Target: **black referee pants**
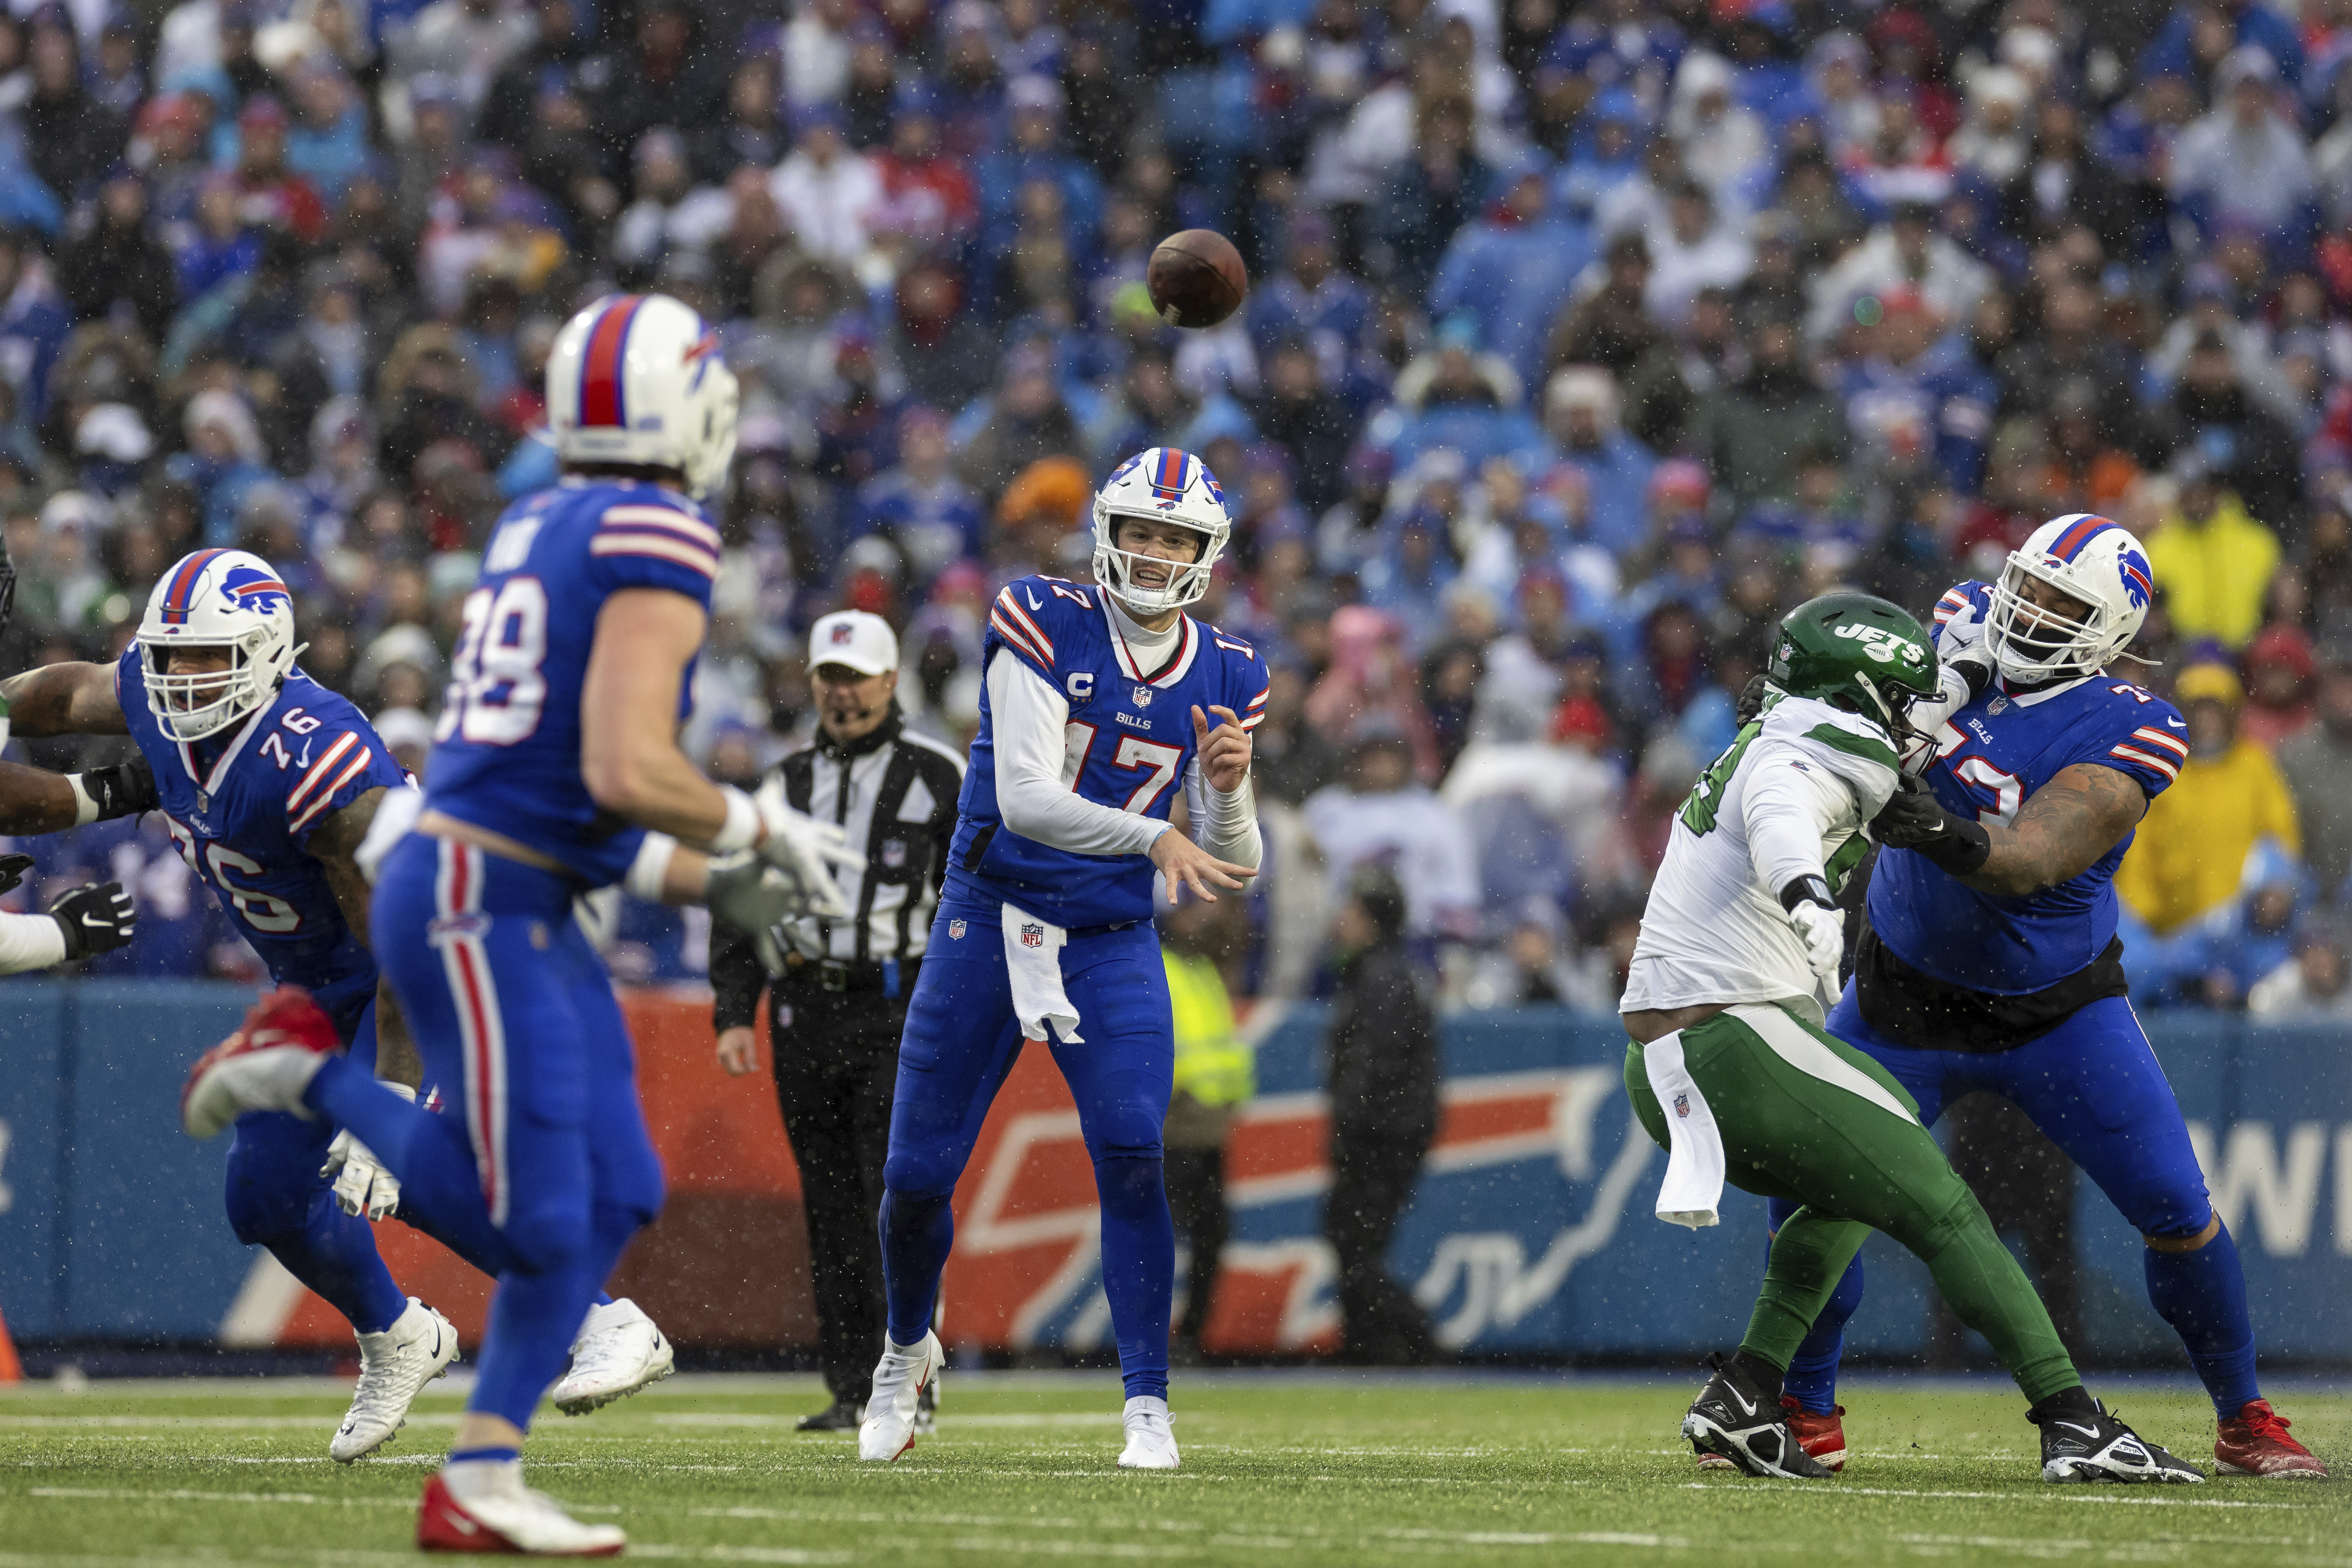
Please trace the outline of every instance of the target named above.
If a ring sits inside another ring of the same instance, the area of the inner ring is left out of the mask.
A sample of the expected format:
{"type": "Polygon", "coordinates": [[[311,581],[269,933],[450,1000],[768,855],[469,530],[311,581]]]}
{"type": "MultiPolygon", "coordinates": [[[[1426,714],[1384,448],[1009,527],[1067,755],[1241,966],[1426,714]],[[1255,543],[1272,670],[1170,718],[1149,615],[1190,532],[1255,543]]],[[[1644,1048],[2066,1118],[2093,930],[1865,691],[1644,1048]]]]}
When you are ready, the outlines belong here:
{"type": "Polygon", "coordinates": [[[877,989],[829,992],[818,985],[812,965],[776,980],[771,992],[772,1060],[781,1112],[800,1170],[821,1356],[826,1385],[835,1399],[865,1404],[885,1333],[886,1306],[878,1231],[878,1211],[908,982],[895,1001],[877,989]]]}

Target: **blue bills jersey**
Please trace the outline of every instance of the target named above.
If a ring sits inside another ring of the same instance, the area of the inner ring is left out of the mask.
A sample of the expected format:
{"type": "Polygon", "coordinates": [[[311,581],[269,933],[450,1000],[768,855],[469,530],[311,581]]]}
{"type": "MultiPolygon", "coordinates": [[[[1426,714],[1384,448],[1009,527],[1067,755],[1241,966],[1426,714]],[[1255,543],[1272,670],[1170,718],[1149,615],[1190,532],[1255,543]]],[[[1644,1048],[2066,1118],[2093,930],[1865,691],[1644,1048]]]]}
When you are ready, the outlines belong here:
{"type": "MultiPolygon", "coordinates": [[[[998,658],[1015,658],[1065,696],[1068,708],[1063,781],[1086,801],[1165,821],[1195,757],[1192,707],[1226,706],[1251,731],[1262,721],[1268,692],[1266,670],[1252,646],[1181,615],[1174,651],[1160,669],[1141,669],[1097,588],[1042,575],[1018,579],[997,595],[982,646],[982,671],[998,658]]],[[[1007,830],[998,809],[991,708],[983,687],[981,721],[963,785],[943,899],[1007,902],[1054,924],[1075,930],[1150,919],[1154,867],[1145,855],[1092,856],[1051,847],[1007,830]]]]}
{"type": "Polygon", "coordinates": [[[339,1023],[347,1026],[376,992],[374,958],[344,921],[322,867],[306,847],[322,820],[373,789],[401,785],[406,776],[363,715],[352,702],[296,669],[269,704],[229,731],[191,744],[166,737],[147,704],[137,646],[126,650],[116,666],[117,696],[130,731],[154,773],[162,811],[183,859],[208,887],[277,982],[304,985],[339,1023]]]}
{"type": "MultiPolygon", "coordinates": [[[[2011,692],[2000,679],[1948,721],[1936,737],[1937,753],[1923,777],[1947,808],[1989,824],[2012,822],[2023,802],[2070,765],[2088,764],[2123,771],[2153,799],[2172,783],[2188,756],[2185,722],[2172,705],[2127,681],[2104,674],[2027,692],[2011,692]]],[[[2129,834],[2089,868],[2063,884],[2023,898],[2000,897],[1969,889],[1914,851],[1883,851],[1868,895],[1868,919],[1880,938],[1903,961],[1926,973],[1981,993],[2014,996],[2038,992],[2094,962],[2115,938],[2118,908],[2112,878],[2132,839],[2129,834]]],[[[1937,607],[1938,626],[1971,606],[1980,620],[1989,607],[1990,587],[1972,581],[1948,593],[1937,607]]]]}
{"type": "MultiPolygon", "coordinates": [[[[588,792],[582,770],[582,700],[594,632],[606,598],[624,588],[658,588],[683,595],[707,613],[719,561],[719,532],[691,500],[654,484],[568,479],[509,508],[491,535],[478,584],[465,601],[460,639],[425,775],[425,806],[513,839],[560,862],[590,887],[616,883],[625,874],[644,834],[602,812],[588,792]]],[[[690,711],[691,661],[677,697],[680,720],[690,711]]]]}

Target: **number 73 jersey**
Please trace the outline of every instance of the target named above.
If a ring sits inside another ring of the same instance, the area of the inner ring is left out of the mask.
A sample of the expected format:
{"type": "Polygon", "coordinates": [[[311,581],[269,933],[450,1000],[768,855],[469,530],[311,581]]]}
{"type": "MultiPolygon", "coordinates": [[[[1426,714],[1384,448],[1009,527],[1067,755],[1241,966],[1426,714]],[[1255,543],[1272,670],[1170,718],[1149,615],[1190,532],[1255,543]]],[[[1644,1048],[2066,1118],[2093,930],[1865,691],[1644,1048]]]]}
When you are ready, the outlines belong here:
{"type": "MultiPolygon", "coordinates": [[[[478,581],[464,603],[462,629],[425,781],[427,807],[502,835],[560,862],[593,888],[621,880],[644,834],[600,811],[586,787],[582,766],[582,699],[598,622],[607,598],[627,589],[658,589],[685,596],[707,616],[719,558],[719,533],[692,500],[648,483],[569,479],[508,509],[490,535],[478,581]]],[[[690,711],[691,659],[682,675],[677,710],[681,721],[690,711]]]]}
{"type": "Polygon", "coordinates": [[[352,702],[295,669],[270,703],[226,733],[192,744],[165,737],[147,703],[136,645],[116,666],[117,694],[129,731],[155,773],[161,810],[182,857],[212,891],[278,982],[302,984],[338,1019],[374,993],[377,968],[369,951],[348,928],[319,860],[308,850],[310,840],[325,819],[374,788],[403,786],[406,776],[362,714],[352,702]]]}
{"type": "MultiPolygon", "coordinates": [[[[2151,801],[2174,781],[2189,755],[2186,724],[2174,706],[2128,681],[2103,674],[2032,691],[2012,692],[1999,679],[1940,724],[1922,777],[1947,809],[1987,824],[2011,824],[2024,803],[2069,766],[2084,764],[2115,769],[2135,781],[2151,801]]],[[[2097,960],[2116,936],[2118,909],[2112,879],[2135,835],[2127,834],[2088,868],[2067,881],[2025,898],[2002,897],[1969,889],[1915,852],[1889,850],[1877,860],[1866,905],[1872,928],[1895,954],[1917,970],[1980,993],[2015,996],[2041,991],[2097,960]]],[[[1969,582],[1950,591],[1937,608],[1939,623],[1972,605],[1981,618],[1990,590],[1969,582]]]]}

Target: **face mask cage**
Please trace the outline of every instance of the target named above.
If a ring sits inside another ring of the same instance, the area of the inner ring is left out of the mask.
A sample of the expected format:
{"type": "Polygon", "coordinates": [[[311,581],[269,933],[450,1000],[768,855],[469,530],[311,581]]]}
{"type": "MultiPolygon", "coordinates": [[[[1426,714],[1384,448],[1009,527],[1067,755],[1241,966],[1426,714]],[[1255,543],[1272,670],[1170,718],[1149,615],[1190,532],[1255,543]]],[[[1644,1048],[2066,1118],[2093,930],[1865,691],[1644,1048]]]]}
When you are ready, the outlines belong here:
{"type": "Polygon", "coordinates": [[[150,710],[167,737],[179,742],[196,742],[221,731],[260,705],[267,694],[261,688],[253,646],[267,636],[257,631],[236,642],[192,642],[175,638],[154,643],[142,639],[142,670],[150,710]],[[168,652],[202,648],[227,649],[232,658],[227,669],[168,673],[163,667],[168,652]]]}
{"type": "Polygon", "coordinates": [[[1164,523],[1175,520],[1127,513],[1107,513],[1098,528],[1093,565],[1097,581],[1130,610],[1150,616],[1189,605],[1205,595],[1214,563],[1223,545],[1213,532],[1181,521],[1177,523],[1200,535],[1203,542],[1199,559],[1187,564],[1124,549],[1113,542],[1119,521],[1129,520],[1164,523]],[[1134,579],[1135,567],[1145,563],[1170,570],[1170,580],[1163,588],[1139,585],[1134,579]]]}
{"type": "Polygon", "coordinates": [[[2025,599],[2023,590],[2029,578],[2072,597],[2079,597],[2062,580],[2013,554],[1992,590],[1986,622],[1987,637],[2003,674],[2024,682],[2094,673],[2099,663],[2098,654],[2105,638],[2108,612],[2096,605],[2082,618],[2070,617],[2025,599]]]}

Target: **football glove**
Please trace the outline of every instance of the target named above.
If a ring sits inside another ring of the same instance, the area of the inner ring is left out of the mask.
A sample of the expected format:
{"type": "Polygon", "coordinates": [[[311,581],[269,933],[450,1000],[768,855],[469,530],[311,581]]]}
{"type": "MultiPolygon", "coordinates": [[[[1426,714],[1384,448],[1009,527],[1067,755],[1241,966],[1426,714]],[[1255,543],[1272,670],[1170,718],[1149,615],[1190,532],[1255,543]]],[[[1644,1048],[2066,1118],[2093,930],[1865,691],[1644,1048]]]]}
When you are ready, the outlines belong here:
{"type": "Polygon", "coordinates": [[[0,855],[0,895],[4,895],[16,888],[21,882],[24,877],[37,863],[35,858],[22,854],[0,855]]]}
{"type": "Polygon", "coordinates": [[[63,931],[67,962],[77,961],[121,947],[132,940],[136,920],[132,900],[119,882],[110,882],[71,889],[54,901],[48,911],[63,931]]]}
{"type": "MultiPolygon", "coordinates": [[[[320,1175],[332,1179],[331,1192],[339,1208],[348,1215],[378,1221],[396,1213],[400,1195],[400,1180],[380,1163],[366,1145],[346,1129],[339,1131],[331,1145],[320,1175]]],[[[381,1086],[414,1104],[417,1091],[407,1085],[380,1079],[381,1086]]]]}
{"type": "Polygon", "coordinates": [[[142,756],[115,766],[86,771],[77,775],[82,789],[97,805],[97,820],[107,820],[159,808],[160,803],[153,770],[142,756]]]}
{"type": "Polygon", "coordinates": [[[1743,728],[1759,715],[1771,689],[1765,676],[1759,674],[1750,678],[1739,695],[1736,707],[1736,723],[1743,728]]]}
{"type": "Polygon", "coordinates": [[[834,869],[864,870],[864,857],[846,846],[842,829],[790,807],[781,775],[772,775],[751,798],[766,832],[755,853],[790,879],[799,912],[839,919],[852,912],[835,881],[834,869]]]}
{"type": "Polygon", "coordinates": [[[1986,627],[1972,599],[1958,609],[1937,628],[1935,635],[1936,649],[1939,657],[1948,659],[1985,644],[1986,627]]]}
{"type": "Polygon", "coordinates": [[[1845,912],[1837,907],[1834,897],[1826,880],[1817,875],[1797,878],[1780,891],[1780,899],[1790,921],[1806,947],[1809,964],[1824,985],[1835,988],[1844,951],[1845,912]]]}
{"type": "Polygon", "coordinates": [[[777,936],[777,926],[804,910],[798,883],[785,872],[746,850],[711,858],[704,901],[712,915],[750,933],[762,966],[771,975],[782,973],[785,955],[777,936]]]}
{"type": "Polygon", "coordinates": [[[1901,779],[1897,790],[1870,824],[1870,835],[1885,847],[1916,851],[1955,877],[1965,877],[1982,866],[1990,854],[1990,837],[1983,826],[1948,812],[1922,780],[1907,776],[1901,779]]]}

